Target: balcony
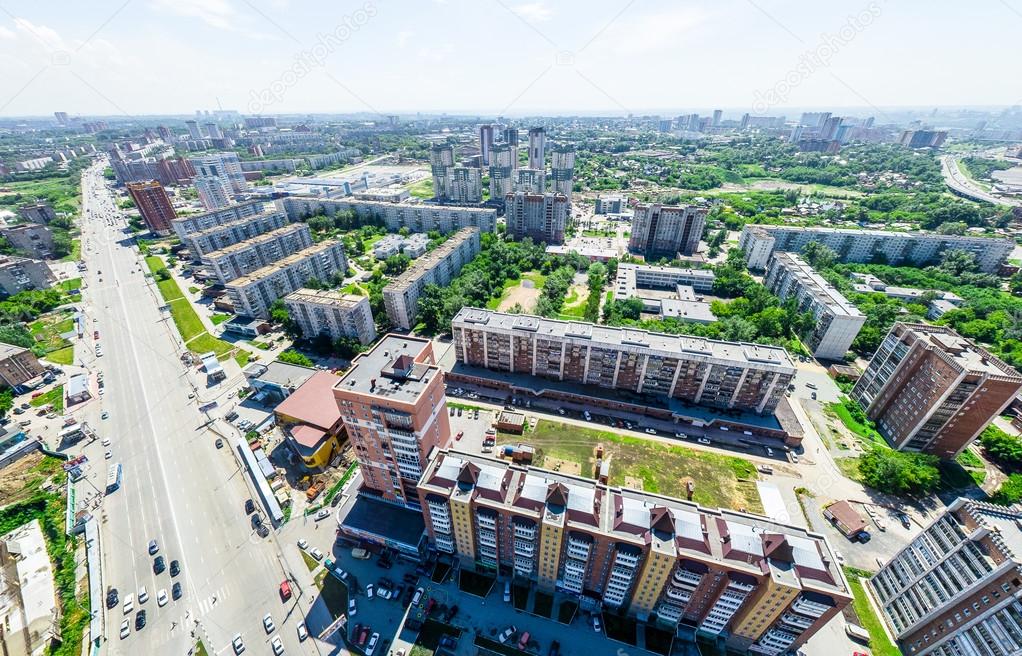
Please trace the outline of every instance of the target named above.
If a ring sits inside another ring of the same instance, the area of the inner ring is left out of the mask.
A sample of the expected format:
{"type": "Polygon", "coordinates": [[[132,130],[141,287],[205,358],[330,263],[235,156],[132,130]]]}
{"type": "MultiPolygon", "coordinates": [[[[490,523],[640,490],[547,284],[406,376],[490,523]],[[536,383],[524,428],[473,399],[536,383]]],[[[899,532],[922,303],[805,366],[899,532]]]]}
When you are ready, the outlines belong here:
{"type": "Polygon", "coordinates": [[[581,551],[584,551],[588,557],[592,545],[590,540],[579,537],[572,533],[568,538],[568,547],[571,548],[573,547],[581,551]]]}
{"type": "Polygon", "coordinates": [[[573,559],[568,559],[564,565],[564,571],[566,576],[569,576],[581,578],[585,575],[586,567],[584,562],[573,559]]]}
{"type": "Polygon", "coordinates": [[[664,602],[657,608],[657,615],[663,620],[672,623],[677,623],[681,618],[684,611],[683,607],[668,602],[664,602]]]}
{"type": "Polygon", "coordinates": [[[698,586],[702,579],[702,576],[690,571],[682,569],[676,569],[673,574],[673,582],[678,585],[684,587],[690,586],[693,588],[698,586]]]}
{"type": "Polygon", "coordinates": [[[478,553],[482,556],[486,556],[493,559],[497,559],[497,552],[495,547],[485,546],[481,546],[478,553]]]}
{"type": "Polygon", "coordinates": [[[634,569],[639,563],[640,555],[618,550],[615,554],[615,565],[622,565],[634,569]]]}
{"type": "Polygon", "coordinates": [[[731,580],[728,584],[728,588],[733,590],[737,590],[746,593],[750,592],[755,589],[756,586],[751,584],[747,584],[731,580]]]}
{"type": "Polygon", "coordinates": [[[450,534],[452,526],[449,520],[436,518],[434,517],[432,520],[432,524],[434,531],[439,533],[450,534]]]}
{"type": "Polygon", "coordinates": [[[435,543],[438,550],[452,554],[456,552],[454,543],[450,536],[446,535],[438,535],[435,536],[435,543]]]}
{"type": "Polygon", "coordinates": [[[782,615],[780,619],[782,623],[800,632],[805,630],[812,626],[813,621],[800,615],[791,614],[786,612],[782,615]]]}
{"type": "Polygon", "coordinates": [[[690,592],[677,589],[679,588],[669,587],[666,592],[667,597],[675,601],[682,603],[688,603],[692,596],[690,592]]]}
{"type": "Polygon", "coordinates": [[[582,583],[583,582],[565,578],[556,582],[560,587],[572,593],[579,594],[582,592],[582,583]]]}
{"type": "Polygon", "coordinates": [[[496,529],[496,521],[494,516],[484,513],[477,513],[476,518],[478,526],[492,530],[496,529]]]}
{"type": "Polygon", "coordinates": [[[533,543],[516,540],[514,542],[514,553],[531,559],[535,553],[535,546],[533,543]]]}
{"type": "Polygon", "coordinates": [[[811,601],[804,597],[800,597],[791,605],[791,610],[802,615],[814,618],[819,618],[831,608],[829,606],[811,601]]]}
{"type": "Polygon", "coordinates": [[[515,522],[512,522],[512,526],[515,537],[528,540],[532,540],[536,537],[537,531],[535,526],[525,526],[515,522]]]}
{"type": "Polygon", "coordinates": [[[495,537],[492,533],[481,532],[478,533],[477,539],[480,545],[484,545],[495,549],[497,545],[495,537]]]}

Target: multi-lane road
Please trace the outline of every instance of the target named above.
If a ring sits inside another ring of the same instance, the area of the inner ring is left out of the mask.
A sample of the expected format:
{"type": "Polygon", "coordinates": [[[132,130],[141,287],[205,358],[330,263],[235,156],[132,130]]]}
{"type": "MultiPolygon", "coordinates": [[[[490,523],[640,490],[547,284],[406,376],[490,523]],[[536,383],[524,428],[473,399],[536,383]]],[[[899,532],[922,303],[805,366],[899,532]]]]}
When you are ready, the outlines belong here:
{"type": "Polygon", "coordinates": [[[93,464],[91,485],[104,489],[107,464],[122,463],[123,485],[103,499],[101,514],[104,589],[117,588],[120,597],[117,606],[106,611],[104,651],[110,654],[186,654],[200,637],[210,652],[229,653],[232,636],[241,632],[248,653],[271,653],[270,639],[279,633],[288,654],[313,653],[312,640],[300,644],[295,628],[303,619],[296,596],[284,604],[277,590],[286,575],[275,536],[258,538],[243,508],[251,490],[227,443],[221,450],[214,447],[215,435],[201,426],[205,418],[198,410],[198,403],[217,394],[220,390],[195,388],[200,381],[181,360],[182,345],[151,278],[145,276],[144,264],[103,182],[102,163],[83,174],[82,243],[88,284],[83,302],[87,325],[83,364],[94,372],[103,371],[106,393],[81,411],[102,438],[110,438],[108,448],[98,441],[86,448],[93,464]],[[147,544],[155,538],[169,568],[155,575],[147,544]],[[182,596],[159,608],[156,595],[164,588],[169,596],[174,582],[181,582],[182,596]],[[135,631],[135,611],[145,608],[148,622],[141,631],[135,631]],[[128,616],[121,612],[127,594],[135,594],[134,611],[128,616]],[[262,617],[269,611],[277,628],[270,634],[263,630],[262,617]],[[93,345],[85,347],[97,330],[103,355],[97,356],[93,345]],[[120,639],[120,623],[129,618],[131,635],[120,639]],[[173,578],[168,571],[172,560],[179,560],[182,572],[173,578]],[[144,586],[150,598],[144,605],[138,602],[139,590],[144,586]],[[104,463],[105,449],[113,456],[104,463]]]}
{"type": "Polygon", "coordinates": [[[1004,205],[1015,206],[1022,206],[1022,201],[1015,199],[994,195],[981,188],[960,171],[957,158],[952,155],[945,155],[940,158],[942,166],[942,171],[945,182],[949,188],[962,195],[975,200],[1004,205]]]}

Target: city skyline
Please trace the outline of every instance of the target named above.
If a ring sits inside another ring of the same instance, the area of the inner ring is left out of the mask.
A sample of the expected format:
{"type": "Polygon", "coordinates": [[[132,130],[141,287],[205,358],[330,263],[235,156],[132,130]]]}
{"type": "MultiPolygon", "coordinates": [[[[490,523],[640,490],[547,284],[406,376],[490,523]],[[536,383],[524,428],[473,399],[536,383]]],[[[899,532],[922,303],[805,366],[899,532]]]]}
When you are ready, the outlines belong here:
{"type": "Polygon", "coordinates": [[[60,110],[75,115],[187,114],[220,106],[244,113],[367,113],[440,112],[516,116],[535,112],[629,114],[699,107],[734,108],[769,114],[825,105],[859,107],[879,117],[889,108],[1013,106],[1021,99],[1009,86],[989,85],[990,79],[1009,79],[1019,52],[1012,36],[1022,22],[1022,9],[1008,0],[978,10],[945,3],[930,5],[925,34],[903,30],[914,18],[885,1],[850,8],[789,5],[771,2],[693,3],[679,8],[663,2],[589,4],[536,2],[477,4],[446,0],[396,10],[370,1],[337,7],[308,6],[286,1],[217,0],[210,2],[105,2],[68,10],[21,2],[9,3],[0,14],[0,56],[9,84],[0,98],[1,116],[46,116],[60,110]],[[508,62],[501,75],[489,74],[492,61],[508,62]],[[934,46],[962,41],[973,43],[968,49],[934,46]],[[458,44],[442,39],[443,34],[463,35],[458,44]],[[969,36],[981,24],[984,35],[969,36]],[[984,76],[969,75],[980,66],[984,76]]]}

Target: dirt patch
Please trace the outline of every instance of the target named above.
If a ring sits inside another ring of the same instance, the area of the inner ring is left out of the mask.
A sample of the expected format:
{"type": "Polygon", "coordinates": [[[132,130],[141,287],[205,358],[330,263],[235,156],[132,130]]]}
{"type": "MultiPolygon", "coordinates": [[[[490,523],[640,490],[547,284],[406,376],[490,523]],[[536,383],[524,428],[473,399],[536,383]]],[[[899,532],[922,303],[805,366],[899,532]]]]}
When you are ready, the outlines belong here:
{"type": "Polygon", "coordinates": [[[520,304],[524,312],[528,313],[533,310],[538,299],[542,291],[536,287],[533,282],[527,279],[523,279],[519,284],[507,290],[497,309],[499,312],[505,312],[513,307],[517,304],[520,304]]]}
{"type": "Polygon", "coordinates": [[[0,478],[0,507],[9,505],[27,499],[40,489],[41,485],[55,473],[61,469],[61,464],[58,459],[45,456],[40,451],[34,451],[3,469],[0,478]]]}
{"type": "Polygon", "coordinates": [[[643,491],[643,482],[641,478],[630,476],[625,476],[624,479],[625,483],[625,487],[631,489],[639,491],[643,491]]]}
{"type": "Polygon", "coordinates": [[[575,462],[558,458],[550,457],[544,461],[544,467],[563,473],[574,475],[581,475],[581,468],[578,462],[575,462]]]}

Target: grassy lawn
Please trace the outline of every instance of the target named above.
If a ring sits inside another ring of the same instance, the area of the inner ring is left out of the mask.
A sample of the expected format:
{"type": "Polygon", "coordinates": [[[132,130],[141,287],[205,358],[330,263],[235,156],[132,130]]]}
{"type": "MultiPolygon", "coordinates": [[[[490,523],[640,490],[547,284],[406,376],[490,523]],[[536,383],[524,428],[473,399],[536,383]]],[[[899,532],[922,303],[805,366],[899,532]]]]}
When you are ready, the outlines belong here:
{"type": "Polygon", "coordinates": [[[75,278],[64,281],[59,284],[59,288],[65,291],[69,291],[79,289],[81,288],[82,278],[75,278]]]}
{"type": "Polygon", "coordinates": [[[73,363],[74,355],[74,345],[48,352],[43,358],[55,364],[64,365],[70,365],[73,363]]]}
{"type": "Polygon", "coordinates": [[[500,433],[503,443],[527,442],[536,448],[536,463],[538,467],[553,468],[558,460],[577,463],[583,476],[593,477],[595,464],[594,448],[601,442],[610,458],[611,485],[631,487],[625,478],[640,480],[645,491],[679,496],[688,480],[695,480],[694,501],[707,506],[720,506],[762,513],[763,507],[753,481],[756,477],[754,464],[742,458],[693,450],[648,439],[633,437],[541,419],[535,429],[524,437],[500,433]]]}
{"type": "Polygon", "coordinates": [[[47,352],[65,348],[72,344],[60,335],[74,331],[74,323],[71,311],[63,311],[44,316],[28,325],[33,337],[45,348],[47,352]]]}
{"type": "Polygon", "coordinates": [[[170,311],[175,324],[177,327],[182,338],[186,343],[197,336],[207,334],[200,319],[188,300],[184,298],[178,298],[172,300],[165,296],[164,298],[169,301],[170,311]]]}
{"type": "Polygon", "coordinates": [[[166,280],[158,281],[157,285],[164,300],[169,301],[179,300],[184,298],[184,296],[176,282],[172,279],[168,279],[166,280]]]}
{"type": "Polygon", "coordinates": [[[860,482],[862,481],[862,477],[859,471],[859,457],[847,457],[845,458],[835,458],[835,463],[841,471],[843,475],[851,480],[860,482]]]}
{"type": "Polygon", "coordinates": [[[230,344],[214,337],[206,333],[202,333],[190,341],[186,345],[190,351],[200,354],[212,351],[218,355],[218,357],[231,353],[234,347],[230,344]]]}
{"type": "Polygon", "coordinates": [[[145,258],[146,263],[151,272],[155,274],[158,270],[166,268],[166,267],[162,259],[158,256],[154,255],[150,255],[145,258]]]}
{"type": "Polygon", "coordinates": [[[72,247],[70,253],[59,260],[65,262],[75,262],[81,260],[81,239],[72,239],[71,243],[72,247]]]}
{"type": "Polygon", "coordinates": [[[244,368],[248,363],[253,354],[244,349],[236,349],[234,359],[238,363],[240,367],[244,368]]]}
{"type": "Polygon", "coordinates": [[[901,653],[899,649],[891,643],[879,619],[875,613],[866,596],[862,580],[851,570],[844,568],[854,597],[853,602],[853,607],[861,625],[867,630],[870,635],[869,647],[874,656],[897,656],[901,653]]]}
{"type": "Polygon", "coordinates": [[[413,197],[425,199],[429,199],[433,198],[432,176],[419,181],[408,188],[409,193],[413,197]]]}
{"type": "Polygon", "coordinates": [[[271,345],[267,343],[253,340],[249,342],[255,347],[261,350],[271,350],[271,345]]]}
{"type": "MultiPolygon", "coordinates": [[[[851,432],[869,442],[881,444],[886,444],[884,438],[873,428],[862,423],[854,418],[844,403],[839,402],[827,404],[827,409],[833,413],[844,425],[851,432]]],[[[849,399],[848,403],[853,403],[849,399]]]]}
{"type": "Polygon", "coordinates": [[[194,652],[194,656],[208,656],[208,653],[202,641],[200,639],[195,646],[194,652]]]}
{"type": "Polygon", "coordinates": [[[302,558],[310,572],[316,570],[321,564],[316,560],[304,550],[301,551],[302,558]]]}
{"type": "Polygon", "coordinates": [[[211,316],[211,321],[214,325],[218,325],[230,319],[232,316],[231,314],[223,313],[216,313],[211,316]]]}
{"type": "Polygon", "coordinates": [[[63,385],[57,385],[57,386],[35,398],[30,400],[30,406],[39,407],[49,404],[53,404],[54,411],[59,413],[63,411],[64,406],[63,389],[63,385]]]}
{"type": "Polygon", "coordinates": [[[466,593],[475,595],[480,597],[484,597],[488,595],[496,579],[490,576],[486,576],[465,570],[461,570],[459,581],[459,588],[466,593]]]}

